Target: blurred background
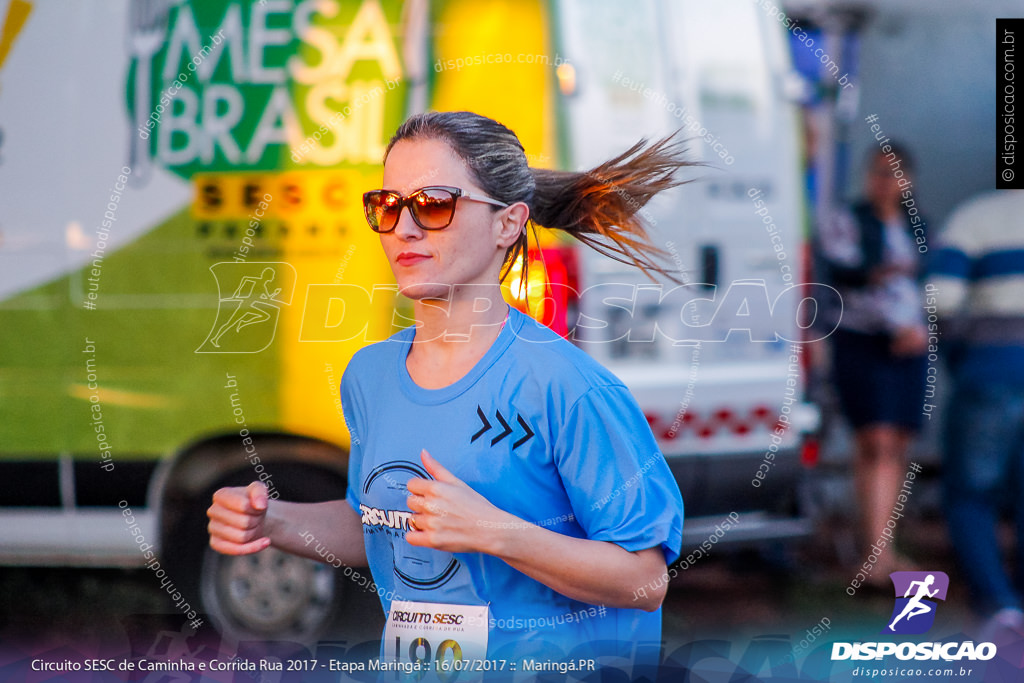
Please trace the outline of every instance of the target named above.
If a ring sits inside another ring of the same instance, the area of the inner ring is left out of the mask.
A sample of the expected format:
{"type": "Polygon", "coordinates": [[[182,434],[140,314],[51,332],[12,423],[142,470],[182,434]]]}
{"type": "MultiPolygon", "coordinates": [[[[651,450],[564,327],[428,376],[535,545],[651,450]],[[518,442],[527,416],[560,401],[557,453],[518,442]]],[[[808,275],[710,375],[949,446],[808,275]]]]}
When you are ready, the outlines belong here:
{"type": "MultiPolygon", "coordinates": [[[[877,632],[893,606],[885,591],[845,591],[864,560],[856,539],[851,430],[839,414],[827,350],[829,330],[809,323],[804,298],[829,299],[815,241],[820,223],[861,193],[865,157],[879,146],[878,129],[914,153],[914,198],[936,236],[958,204],[994,186],[996,18],[1020,14],[1022,2],[601,0],[145,0],[69,3],[58,0],[0,0],[0,636],[10,668],[30,653],[239,653],[246,643],[360,643],[372,654],[383,621],[376,594],[333,568],[270,551],[238,560],[207,549],[204,514],[214,489],[261,478],[288,500],[322,500],[344,496],[348,440],[337,391],[347,361],[358,348],[396,331],[408,309],[362,216],[359,195],[379,186],[383,148],[401,121],[416,111],[468,109],[500,120],[518,133],[532,166],[585,171],[643,139],[677,134],[702,166],[690,182],[644,208],[653,239],[687,284],[678,291],[538,228],[528,278],[512,273],[506,299],[580,345],[624,379],[640,403],[680,484],[688,513],[683,555],[706,546],[673,580],[664,613],[668,649],[712,637],[733,645],[721,658],[734,661],[764,634],[779,634],[786,653],[825,619],[831,640],[877,632]],[[174,591],[155,574],[157,557],[174,591]],[[578,329],[580,315],[604,324],[578,329]],[[715,535],[732,512],[740,521],[715,535]]],[[[937,408],[908,454],[923,467],[900,528],[901,552],[922,568],[949,572],[954,587],[937,623],[944,636],[970,627],[974,618],[945,534],[939,493],[942,405],[950,384],[939,377],[937,408]]]]}

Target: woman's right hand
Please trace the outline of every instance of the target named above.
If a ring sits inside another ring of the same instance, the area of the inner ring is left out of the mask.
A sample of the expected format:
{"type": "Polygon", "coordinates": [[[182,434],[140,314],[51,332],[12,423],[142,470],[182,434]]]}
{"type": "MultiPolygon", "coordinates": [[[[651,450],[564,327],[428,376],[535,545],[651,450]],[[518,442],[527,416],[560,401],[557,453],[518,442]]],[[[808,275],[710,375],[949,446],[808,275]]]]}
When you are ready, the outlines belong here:
{"type": "Polygon", "coordinates": [[[891,278],[903,276],[912,277],[916,274],[914,268],[911,266],[892,264],[878,266],[871,270],[868,275],[869,284],[876,287],[885,285],[891,278]]]}
{"type": "Polygon", "coordinates": [[[258,552],[270,546],[272,541],[265,534],[265,523],[269,498],[266,486],[262,482],[256,481],[245,487],[228,487],[217,490],[213,496],[213,504],[208,508],[207,515],[210,520],[208,527],[211,548],[221,553],[231,555],[242,555],[258,552]]]}
{"type": "Polygon", "coordinates": [[[900,328],[895,332],[890,348],[892,354],[898,356],[911,356],[924,354],[928,347],[928,334],[924,327],[919,325],[913,325],[900,328]]]}

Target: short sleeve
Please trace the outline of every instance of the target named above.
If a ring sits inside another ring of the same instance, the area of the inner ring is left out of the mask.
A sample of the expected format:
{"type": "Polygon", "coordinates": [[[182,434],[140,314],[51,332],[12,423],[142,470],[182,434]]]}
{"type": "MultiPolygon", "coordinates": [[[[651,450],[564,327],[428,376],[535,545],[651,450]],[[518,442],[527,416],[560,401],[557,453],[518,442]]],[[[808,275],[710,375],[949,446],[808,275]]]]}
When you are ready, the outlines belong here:
{"type": "Polygon", "coordinates": [[[683,503],[679,489],[641,411],[629,391],[620,384],[592,388],[571,406],[556,441],[554,456],[556,464],[577,519],[589,539],[613,542],[630,551],[661,546],[668,565],[678,557],[682,539],[683,503]]]}
{"type": "Polygon", "coordinates": [[[346,499],[356,512],[360,512],[359,484],[362,480],[362,444],[361,439],[364,432],[363,426],[366,422],[361,420],[363,405],[356,387],[356,382],[353,376],[350,364],[342,378],[340,389],[343,413],[350,436],[346,499]]]}

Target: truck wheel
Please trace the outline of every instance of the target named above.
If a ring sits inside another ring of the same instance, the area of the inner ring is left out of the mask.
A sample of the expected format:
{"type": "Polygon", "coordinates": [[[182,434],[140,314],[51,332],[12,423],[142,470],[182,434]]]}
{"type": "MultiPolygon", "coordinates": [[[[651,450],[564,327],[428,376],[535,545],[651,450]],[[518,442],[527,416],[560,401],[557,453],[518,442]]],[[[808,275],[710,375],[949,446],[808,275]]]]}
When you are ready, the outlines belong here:
{"type": "Polygon", "coordinates": [[[204,554],[200,580],[201,599],[205,609],[220,632],[234,639],[269,639],[299,642],[314,642],[326,631],[332,620],[340,611],[344,586],[338,581],[333,567],[270,548],[255,554],[244,556],[227,556],[207,548],[204,554]]]}
{"type": "MultiPolygon", "coordinates": [[[[344,579],[342,572],[327,564],[292,555],[272,548],[246,556],[225,556],[209,548],[206,511],[216,490],[226,486],[245,486],[257,479],[251,468],[245,467],[226,475],[193,500],[162,552],[175,568],[175,574],[183,577],[218,631],[228,640],[274,640],[309,644],[332,632],[336,625],[353,621],[347,613],[348,595],[363,592],[344,579]]],[[[344,498],[346,490],[344,477],[335,472],[304,464],[277,462],[265,457],[266,468],[281,499],[298,502],[316,502],[344,498]]],[[[360,609],[364,596],[354,595],[354,608],[360,609]]]]}

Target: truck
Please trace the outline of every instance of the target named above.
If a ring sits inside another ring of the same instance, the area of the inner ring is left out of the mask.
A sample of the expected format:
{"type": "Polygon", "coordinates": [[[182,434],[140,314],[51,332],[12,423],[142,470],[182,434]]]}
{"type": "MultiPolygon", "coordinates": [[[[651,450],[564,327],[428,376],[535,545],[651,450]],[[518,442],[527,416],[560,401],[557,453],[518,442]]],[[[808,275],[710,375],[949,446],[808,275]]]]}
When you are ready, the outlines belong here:
{"type": "Polygon", "coordinates": [[[70,14],[55,3],[7,0],[0,8],[0,322],[0,563],[155,568],[173,579],[178,610],[205,614],[230,637],[312,641],[350,614],[367,584],[352,572],[271,550],[245,557],[222,556],[208,548],[205,511],[216,488],[262,480],[274,498],[311,502],[345,496],[349,438],[338,397],[341,375],[355,351],[409,324],[409,310],[361,213],[360,193],[378,186],[386,140],[406,116],[417,111],[468,109],[500,120],[518,133],[533,166],[584,170],[625,150],[639,138],[677,134],[703,165],[688,184],[638,209],[683,283],[643,275],[541,230],[527,273],[512,272],[506,298],[591,353],[625,381],[640,404],[682,489],[687,511],[684,547],[799,536],[808,530],[794,499],[801,463],[813,460],[817,409],[805,399],[804,347],[819,292],[807,283],[799,118],[790,94],[791,73],[782,28],[741,0],[619,3],[608,0],[139,0],[123,4],[86,2],[70,14]]]}

